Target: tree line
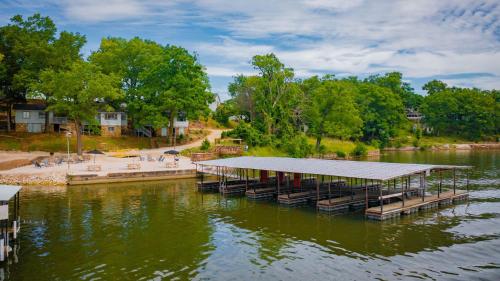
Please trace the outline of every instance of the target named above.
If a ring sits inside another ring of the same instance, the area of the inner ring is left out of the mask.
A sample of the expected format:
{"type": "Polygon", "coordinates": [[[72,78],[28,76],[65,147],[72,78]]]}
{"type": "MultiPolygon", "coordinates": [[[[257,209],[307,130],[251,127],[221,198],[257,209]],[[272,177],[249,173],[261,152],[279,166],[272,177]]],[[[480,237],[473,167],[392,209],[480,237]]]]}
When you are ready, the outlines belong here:
{"type": "Polygon", "coordinates": [[[384,75],[375,75],[362,79],[354,76],[343,78],[327,75],[322,77],[314,76],[304,79],[295,78],[293,69],[287,67],[273,54],[253,56],[251,63],[258,74],[249,76],[237,75],[229,86],[230,99],[220,105],[214,115],[215,119],[222,123],[227,123],[231,117],[237,117],[240,121],[235,129],[227,134],[246,139],[251,145],[275,145],[291,150],[290,154],[301,156],[308,153],[307,143],[304,136],[313,136],[316,140],[315,150],[321,151],[321,142],[324,137],[332,137],[341,139],[368,142],[378,147],[384,147],[395,137],[402,132],[410,132],[412,127],[406,116],[406,109],[419,110],[424,116],[423,123],[432,129],[431,134],[460,136],[473,140],[488,139],[498,134],[499,91],[451,87],[440,81],[431,81],[423,87],[429,93],[425,96],[417,94],[408,82],[404,81],[401,72],[391,72],[384,75]]]}
{"type": "Polygon", "coordinates": [[[178,46],[172,45],[162,45],[156,42],[139,38],[127,39],[113,37],[103,38],[98,50],[92,52],[88,58],[84,58],[81,51],[86,42],[86,37],[81,34],[64,31],[57,33],[56,24],[48,17],[35,14],[27,18],[17,15],[11,18],[11,23],[0,27],[0,102],[8,112],[8,130],[12,130],[12,104],[23,103],[30,98],[40,99],[47,105],[46,122],[46,132],[49,125],[48,111],[53,111],[59,115],[66,116],[75,124],[77,137],[77,152],[82,153],[81,129],[84,124],[93,124],[98,111],[122,110],[127,112],[135,129],[147,125],[157,128],[169,127],[169,136],[173,137],[173,123],[178,114],[182,112],[188,118],[193,119],[210,114],[208,105],[214,100],[205,69],[199,62],[197,56],[178,46]]]}

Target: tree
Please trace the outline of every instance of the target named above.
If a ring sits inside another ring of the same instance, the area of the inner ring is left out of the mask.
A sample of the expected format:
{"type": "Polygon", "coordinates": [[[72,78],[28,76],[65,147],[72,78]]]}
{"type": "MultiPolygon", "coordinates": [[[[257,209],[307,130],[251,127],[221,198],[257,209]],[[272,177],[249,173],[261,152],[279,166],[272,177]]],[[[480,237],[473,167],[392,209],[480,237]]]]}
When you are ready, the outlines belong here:
{"type": "Polygon", "coordinates": [[[374,84],[365,82],[358,85],[359,93],[356,98],[364,125],[364,137],[366,140],[377,139],[381,141],[383,146],[389,142],[389,138],[395,136],[398,130],[403,128],[408,122],[405,115],[405,109],[401,97],[388,89],[374,84]]]}
{"type": "Polygon", "coordinates": [[[256,94],[257,89],[260,82],[260,77],[256,76],[249,76],[239,75],[235,77],[233,82],[229,84],[228,89],[233,101],[235,109],[239,110],[240,114],[247,116],[248,121],[251,122],[255,120],[256,116],[256,108],[255,104],[256,94]]]}
{"type": "Polygon", "coordinates": [[[443,91],[448,87],[447,84],[441,81],[437,80],[433,80],[431,81],[430,81],[423,86],[423,90],[426,90],[429,95],[443,91]]]}
{"type": "Polygon", "coordinates": [[[399,72],[391,72],[381,76],[377,75],[371,76],[367,79],[368,82],[384,87],[388,88],[394,93],[400,96],[402,100],[405,107],[408,108],[418,109],[423,101],[423,96],[418,94],[414,93],[414,90],[409,83],[403,81],[403,75],[399,72]]]}
{"type": "Polygon", "coordinates": [[[97,114],[99,109],[106,110],[110,110],[108,104],[112,101],[121,97],[118,80],[116,77],[104,74],[95,66],[90,63],[81,61],[77,61],[72,64],[68,70],[44,72],[41,77],[43,85],[49,85],[52,94],[48,110],[67,116],[69,120],[73,121],[77,138],[77,153],[81,156],[83,145],[81,134],[83,123],[93,123],[97,114]]]}
{"type": "Polygon", "coordinates": [[[168,120],[169,124],[169,135],[174,143],[174,121],[180,112],[184,113],[188,119],[195,119],[202,115],[206,116],[210,113],[209,104],[214,101],[214,97],[210,90],[209,82],[203,66],[199,63],[196,56],[192,55],[184,48],[175,46],[166,46],[163,48],[162,59],[152,68],[147,70],[144,76],[144,82],[140,89],[140,95],[147,103],[147,114],[153,118],[154,123],[161,124],[168,120]]]}
{"type": "Polygon", "coordinates": [[[444,83],[434,80],[425,85],[430,94],[426,96],[422,105],[422,111],[425,123],[433,128],[436,134],[448,134],[461,136],[476,140],[493,135],[498,132],[498,110],[497,91],[483,91],[478,89],[474,89],[451,87],[447,87],[444,83]]]}
{"type": "Polygon", "coordinates": [[[259,71],[260,81],[257,86],[255,94],[255,104],[256,110],[260,112],[267,136],[277,133],[286,134],[292,129],[290,126],[290,118],[292,118],[293,110],[296,108],[298,89],[297,85],[293,81],[294,74],[293,69],[285,67],[274,54],[268,54],[266,55],[257,55],[252,58],[252,64],[255,69],[259,71]]]}
{"type": "MultiPolygon", "coordinates": [[[[119,77],[121,82],[121,87],[125,93],[123,101],[116,102],[124,102],[127,106],[127,112],[132,121],[133,126],[137,128],[147,125],[160,125],[157,123],[163,123],[167,120],[159,120],[161,116],[151,115],[153,102],[140,91],[145,86],[145,81],[148,71],[150,71],[164,59],[162,46],[155,42],[141,39],[136,37],[128,41],[122,38],[109,37],[102,39],[99,49],[91,54],[89,60],[100,67],[105,74],[113,74],[119,77]]],[[[149,98],[154,99],[154,97],[149,98]]]]}
{"type": "Polygon", "coordinates": [[[356,107],[354,99],[358,89],[349,82],[345,81],[337,81],[328,79],[321,81],[312,76],[311,81],[306,81],[305,84],[312,84],[316,85],[310,92],[306,94],[305,110],[306,122],[308,126],[308,133],[312,134],[316,139],[316,150],[319,151],[321,145],[321,141],[324,136],[329,136],[344,139],[355,138],[361,136],[363,122],[356,107]]]}

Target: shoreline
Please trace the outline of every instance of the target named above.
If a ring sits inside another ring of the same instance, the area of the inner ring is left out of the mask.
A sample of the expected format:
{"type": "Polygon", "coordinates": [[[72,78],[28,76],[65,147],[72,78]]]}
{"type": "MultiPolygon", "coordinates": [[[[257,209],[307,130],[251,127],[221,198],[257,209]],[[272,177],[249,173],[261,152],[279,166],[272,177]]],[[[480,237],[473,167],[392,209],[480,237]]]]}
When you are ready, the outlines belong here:
{"type": "Polygon", "coordinates": [[[500,149],[500,142],[489,142],[487,143],[471,143],[449,144],[444,144],[434,145],[427,147],[423,147],[405,146],[397,148],[398,147],[386,147],[380,151],[417,151],[421,150],[432,151],[436,151],[459,150],[495,150],[500,149]]]}

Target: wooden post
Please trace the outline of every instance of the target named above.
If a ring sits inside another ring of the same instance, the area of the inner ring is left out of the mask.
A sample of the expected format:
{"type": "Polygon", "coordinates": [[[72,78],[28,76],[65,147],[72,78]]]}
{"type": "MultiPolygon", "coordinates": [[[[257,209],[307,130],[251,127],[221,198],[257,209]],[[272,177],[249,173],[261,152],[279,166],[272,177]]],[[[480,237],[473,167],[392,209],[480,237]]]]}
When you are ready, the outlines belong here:
{"type": "Polygon", "coordinates": [[[339,196],[339,198],[342,197],[342,192],[341,194],[342,190],[341,192],[340,181],[340,177],[338,177],[337,181],[339,196]]]}
{"type": "Polygon", "coordinates": [[[4,239],[2,239],[4,238],[0,239],[0,261],[4,261],[5,259],[5,252],[4,239]]]}
{"type": "Polygon", "coordinates": [[[17,239],[17,222],[15,219],[13,222],[13,227],[12,225],[13,229],[13,239],[17,239]]]}
{"type": "Polygon", "coordinates": [[[453,169],[453,193],[455,196],[456,192],[456,169],[453,169]]]}
{"type": "Polygon", "coordinates": [[[288,173],[287,178],[287,193],[289,199],[290,197],[290,173],[288,173]]]}

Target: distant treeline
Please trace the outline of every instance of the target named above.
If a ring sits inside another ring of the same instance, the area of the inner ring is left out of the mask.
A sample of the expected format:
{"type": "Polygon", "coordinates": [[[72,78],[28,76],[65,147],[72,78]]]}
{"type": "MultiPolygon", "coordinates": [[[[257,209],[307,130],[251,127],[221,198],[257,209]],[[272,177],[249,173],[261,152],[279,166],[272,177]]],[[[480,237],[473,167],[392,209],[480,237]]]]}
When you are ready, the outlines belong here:
{"type": "MultiPolygon", "coordinates": [[[[325,136],[353,140],[361,140],[382,147],[401,132],[421,133],[420,128],[415,128],[406,117],[406,111],[410,109],[418,111],[424,116],[422,121],[432,134],[460,136],[471,140],[494,139],[499,130],[499,103],[500,91],[450,87],[438,80],[428,82],[423,88],[428,94],[424,96],[415,93],[409,83],[404,82],[401,72],[393,72],[361,79],[357,77],[338,78],[333,75],[315,76],[305,79],[295,79],[293,69],[287,67],[273,54],[254,56],[251,63],[259,74],[252,76],[237,76],[229,86],[230,99],[219,106],[214,116],[220,123],[227,123],[231,117],[240,119],[238,126],[228,134],[243,138],[253,145],[279,144],[285,147],[303,143],[301,131],[316,138],[316,149],[321,149],[321,139],[325,136]]],[[[299,155],[302,148],[298,147],[299,155]]]]}

